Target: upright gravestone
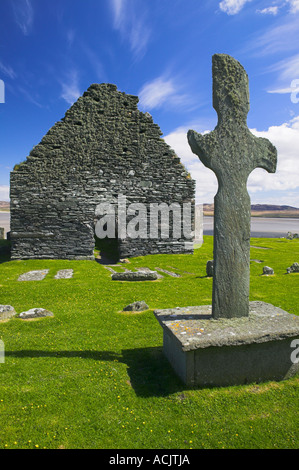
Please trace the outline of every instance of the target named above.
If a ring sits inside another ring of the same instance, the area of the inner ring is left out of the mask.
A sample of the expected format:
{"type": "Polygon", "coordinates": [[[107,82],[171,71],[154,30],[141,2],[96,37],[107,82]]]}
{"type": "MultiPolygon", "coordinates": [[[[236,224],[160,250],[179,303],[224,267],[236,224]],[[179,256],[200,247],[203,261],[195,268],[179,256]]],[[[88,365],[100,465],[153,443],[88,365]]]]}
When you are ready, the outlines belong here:
{"type": "Polygon", "coordinates": [[[192,150],[206,166],[215,172],[219,185],[215,200],[213,286],[212,306],[204,306],[157,310],[154,314],[163,328],[163,351],[182,380],[189,385],[207,386],[240,384],[265,380],[280,380],[299,373],[299,361],[294,360],[293,348],[299,345],[299,317],[290,314],[270,304],[262,302],[249,302],[250,250],[250,200],[246,186],[249,174],[257,167],[263,168],[269,172],[275,172],[277,160],[276,148],[266,139],[257,138],[251,134],[247,126],[246,119],[249,107],[248,77],[243,67],[231,56],[216,53],[213,57],[213,104],[218,114],[218,123],[214,131],[207,135],[200,135],[193,131],[188,131],[188,140],[192,150]]]}

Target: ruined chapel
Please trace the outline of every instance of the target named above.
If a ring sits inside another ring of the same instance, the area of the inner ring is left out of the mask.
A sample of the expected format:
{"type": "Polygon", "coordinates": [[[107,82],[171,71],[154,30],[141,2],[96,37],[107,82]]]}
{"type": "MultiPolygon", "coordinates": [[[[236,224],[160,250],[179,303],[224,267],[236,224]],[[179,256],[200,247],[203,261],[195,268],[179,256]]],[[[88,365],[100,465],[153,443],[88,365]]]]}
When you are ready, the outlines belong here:
{"type": "MultiPolygon", "coordinates": [[[[15,167],[11,174],[10,194],[11,206],[11,231],[12,259],[94,259],[96,208],[103,202],[116,205],[119,194],[126,197],[128,203],[141,203],[147,206],[151,204],[192,203],[192,223],[194,223],[194,208],[195,184],[175,153],[161,137],[162,133],[149,114],[137,109],[138,97],[119,92],[114,84],[93,84],[67,111],[64,118],[56,123],[32,150],[26,160],[15,167]]],[[[176,238],[170,234],[169,238],[120,238],[116,235],[119,258],[160,253],[184,253],[192,251],[183,236],[176,238]]]]}

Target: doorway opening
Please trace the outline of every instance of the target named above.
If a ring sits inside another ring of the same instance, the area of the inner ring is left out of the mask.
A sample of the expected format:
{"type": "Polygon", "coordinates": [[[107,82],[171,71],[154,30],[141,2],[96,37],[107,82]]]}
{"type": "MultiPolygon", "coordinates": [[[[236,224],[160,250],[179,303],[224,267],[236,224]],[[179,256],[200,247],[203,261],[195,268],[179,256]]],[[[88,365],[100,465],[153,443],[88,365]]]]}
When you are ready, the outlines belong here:
{"type": "Polygon", "coordinates": [[[101,264],[116,264],[120,258],[119,253],[118,238],[106,238],[100,239],[95,235],[95,260],[101,264]]]}

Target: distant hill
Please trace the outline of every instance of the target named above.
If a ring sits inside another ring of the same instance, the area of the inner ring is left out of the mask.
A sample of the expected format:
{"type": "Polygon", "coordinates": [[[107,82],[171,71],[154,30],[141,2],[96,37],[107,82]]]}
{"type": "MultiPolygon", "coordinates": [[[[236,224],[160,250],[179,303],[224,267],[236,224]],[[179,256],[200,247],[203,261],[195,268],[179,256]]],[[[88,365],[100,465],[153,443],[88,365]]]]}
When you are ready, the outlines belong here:
{"type": "Polygon", "coordinates": [[[254,211],[299,211],[299,209],[291,206],[283,205],[275,205],[261,204],[257,204],[255,205],[251,205],[251,210],[254,211]]]}
{"type": "MultiPolygon", "coordinates": [[[[251,205],[251,215],[258,217],[282,217],[299,218],[299,208],[293,207],[294,206],[282,205],[259,204],[251,205]]],[[[214,215],[214,204],[203,204],[204,215],[210,215],[210,216],[214,215]]]]}

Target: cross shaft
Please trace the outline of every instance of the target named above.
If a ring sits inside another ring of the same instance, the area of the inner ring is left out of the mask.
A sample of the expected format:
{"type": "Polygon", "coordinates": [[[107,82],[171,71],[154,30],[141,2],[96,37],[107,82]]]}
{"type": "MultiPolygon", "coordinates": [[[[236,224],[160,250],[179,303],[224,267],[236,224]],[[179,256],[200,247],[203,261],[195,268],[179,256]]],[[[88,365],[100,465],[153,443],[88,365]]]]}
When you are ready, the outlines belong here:
{"type": "Polygon", "coordinates": [[[277,156],[277,151],[268,139],[255,137],[249,130],[247,126],[247,116],[249,109],[249,100],[248,77],[240,63],[230,56],[223,54],[215,54],[212,61],[213,65],[213,105],[218,115],[218,122],[216,128],[210,134],[202,135],[192,130],[188,131],[188,142],[193,152],[199,157],[203,164],[216,174],[218,182],[218,190],[214,202],[214,261],[212,315],[215,318],[230,318],[248,316],[249,312],[250,241],[250,221],[251,215],[250,198],[247,191],[247,180],[250,173],[256,168],[262,168],[271,173],[276,172],[277,156]]]}

